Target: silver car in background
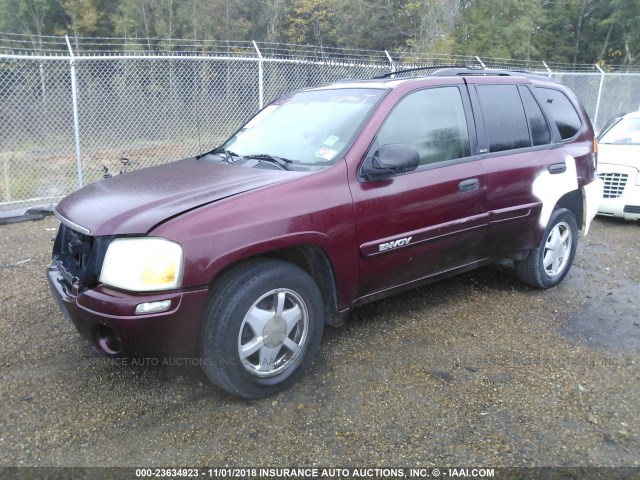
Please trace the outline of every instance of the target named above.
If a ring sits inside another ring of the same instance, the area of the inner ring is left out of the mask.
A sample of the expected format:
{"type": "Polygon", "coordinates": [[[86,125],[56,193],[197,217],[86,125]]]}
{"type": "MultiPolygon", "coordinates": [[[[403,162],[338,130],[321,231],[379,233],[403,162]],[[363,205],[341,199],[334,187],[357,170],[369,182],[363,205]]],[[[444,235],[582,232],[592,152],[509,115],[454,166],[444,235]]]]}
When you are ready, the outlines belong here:
{"type": "Polygon", "coordinates": [[[623,218],[627,220],[640,220],[640,111],[627,114],[613,121],[600,135],[598,139],[598,176],[604,181],[604,188],[603,197],[598,209],[598,214],[623,218]]]}

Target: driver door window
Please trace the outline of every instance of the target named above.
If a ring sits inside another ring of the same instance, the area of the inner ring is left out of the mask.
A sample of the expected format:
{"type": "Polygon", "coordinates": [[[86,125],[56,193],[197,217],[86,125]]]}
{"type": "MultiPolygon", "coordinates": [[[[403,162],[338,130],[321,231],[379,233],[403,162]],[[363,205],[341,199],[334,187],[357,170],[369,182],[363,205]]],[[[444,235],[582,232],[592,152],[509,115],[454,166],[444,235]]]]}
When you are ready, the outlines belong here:
{"type": "Polygon", "coordinates": [[[411,94],[400,101],[385,121],[377,137],[380,146],[387,144],[404,144],[414,146],[420,153],[420,165],[430,165],[436,163],[470,156],[469,134],[462,100],[459,89],[455,87],[443,87],[422,90],[411,94]]]}

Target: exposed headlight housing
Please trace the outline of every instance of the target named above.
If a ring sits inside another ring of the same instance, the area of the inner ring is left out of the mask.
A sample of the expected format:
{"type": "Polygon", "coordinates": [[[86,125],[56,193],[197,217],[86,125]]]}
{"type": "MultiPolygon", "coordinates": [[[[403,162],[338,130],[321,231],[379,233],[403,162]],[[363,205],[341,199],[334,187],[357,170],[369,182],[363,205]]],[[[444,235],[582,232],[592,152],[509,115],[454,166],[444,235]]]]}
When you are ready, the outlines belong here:
{"type": "Polygon", "coordinates": [[[100,275],[100,282],[115,287],[132,291],[163,291],[177,288],[181,285],[183,269],[183,252],[181,246],[174,242],[160,238],[152,237],[137,237],[135,238],[120,238],[111,242],[107,250],[100,275]]]}

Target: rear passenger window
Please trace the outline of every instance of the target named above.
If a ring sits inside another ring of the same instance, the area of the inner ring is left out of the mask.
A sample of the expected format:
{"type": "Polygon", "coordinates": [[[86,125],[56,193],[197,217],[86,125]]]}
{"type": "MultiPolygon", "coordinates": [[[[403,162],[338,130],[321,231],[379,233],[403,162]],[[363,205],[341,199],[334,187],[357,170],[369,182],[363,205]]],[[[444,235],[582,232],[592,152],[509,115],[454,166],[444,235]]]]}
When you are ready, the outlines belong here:
{"type": "Polygon", "coordinates": [[[550,129],[540,107],[536,101],[533,95],[528,88],[521,88],[520,90],[531,132],[532,135],[533,145],[543,145],[551,143],[551,136],[550,129]]]}
{"type": "Polygon", "coordinates": [[[539,98],[551,115],[557,126],[563,140],[569,139],[578,133],[582,125],[581,120],[573,105],[563,92],[553,89],[541,87],[536,87],[536,92],[539,98]]]}
{"type": "Polygon", "coordinates": [[[421,165],[430,164],[470,156],[469,136],[464,108],[460,92],[457,87],[438,87],[415,92],[402,99],[386,119],[377,136],[380,145],[391,144],[404,144],[414,146],[419,152],[421,165]]]}
{"type": "Polygon", "coordinates": [[[477,91],[483,115],[490,151],[495,152],[528,147],[531,146],[527,121],[517,85],[477,85],[477,91]]]}

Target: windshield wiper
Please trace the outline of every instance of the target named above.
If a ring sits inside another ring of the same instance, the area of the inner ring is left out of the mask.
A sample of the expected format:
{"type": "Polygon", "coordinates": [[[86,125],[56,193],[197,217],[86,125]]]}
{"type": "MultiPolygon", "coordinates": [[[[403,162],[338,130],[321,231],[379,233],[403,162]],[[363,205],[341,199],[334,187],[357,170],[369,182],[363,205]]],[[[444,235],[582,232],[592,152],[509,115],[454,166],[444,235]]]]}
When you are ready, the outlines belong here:
{"type": "Polygon", "coordinates": [[[226,163],[234,164],[237,163],[241,156],[234,152],[221,147],[219,147],[210,152],[222,158],[226,163]],[[238,160],[233,160],[235,156],[238,160]]]}
{"type": "Polygon", "coordinates": [[[279,166],[284,170],[291,170],[290,165],[293,161],[285,158],[272,155],[268,154],[255,154],[251,155],[245,155],[244,158],[249,159],[254,159],[262,161],[266,161],[275,164],[279,166]]]}

